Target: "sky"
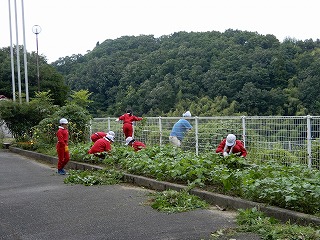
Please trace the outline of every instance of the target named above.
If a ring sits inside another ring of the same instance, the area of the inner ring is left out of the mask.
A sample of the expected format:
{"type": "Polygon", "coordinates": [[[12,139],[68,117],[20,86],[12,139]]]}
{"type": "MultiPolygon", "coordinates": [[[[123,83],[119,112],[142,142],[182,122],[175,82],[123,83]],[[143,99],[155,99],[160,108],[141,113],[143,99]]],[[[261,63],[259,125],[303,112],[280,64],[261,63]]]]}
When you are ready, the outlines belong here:
{"type": "Polygon", "coordinates": [[[0,48],[10,46],[9,1],[11,8],[12,42],[15,46],[18,40],[19,45],[24,45],[22,13],[24,11],[24,20],[26,48],[28,52],[37,51],[37,40],[38,36],[38,53],[45,56],[50,64],[62,57],[70,56],[74,54],[84,54],[93,49],[98,41],[101,43],[108,39],[116,39],[122,36],[154,35],[156,38],[165,35],[170,35],[178,31],[195,32],[217,31],[222,32],[228,29],[255,32],[262,35],[271,34],[276,36],[280,42],[289,37],[299,40],[311,39],[315,40],[320,39],[319,14],[320,0],[190,0],[0,0],[0,48]],[[41,32],[37,35],[32,30],[35,25],[41,26],[41,32]],[[16,36],[16,23],[18,27],[18,38],[16,36]],[[17,13],[17,23],[15,19],[15,8],[17,13]],[[22,12],[22,2],[24,7],[22,12]]]}

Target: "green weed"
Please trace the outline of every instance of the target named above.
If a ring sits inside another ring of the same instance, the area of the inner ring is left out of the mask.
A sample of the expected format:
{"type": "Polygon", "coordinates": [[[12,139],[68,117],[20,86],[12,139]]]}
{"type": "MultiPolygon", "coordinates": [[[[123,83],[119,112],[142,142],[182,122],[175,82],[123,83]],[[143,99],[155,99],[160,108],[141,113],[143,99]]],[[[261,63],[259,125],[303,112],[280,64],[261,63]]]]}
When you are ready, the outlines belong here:
{"type": "Polygon", "coordinates": [[[279,221],[273,218],[265,216],[265,214],[259,211],[255,208],[244,210],[239,210],[239,213],[237,217],[237,222],[239,226],[237,231],[248,232],[253,232],[259,234],[263,239],[270,240],[319,240],[320,236],[319,225],[318,229],[314,227],[308,226],[300,226],[295,224],[291,224],[288,222],[285,224],[280,223],[279,221]]]}
{"type": "Polygon", "coordinates": [[[110,185],[117,184],[121,182],[122,182],[123,175],[121,172],[111,169],[106,169],[102,170],[98,170],[94,171],[84,170],[85,171],[79,170],[71,170],[69,171],[69,175],[64,179],[64,183],[78,184],[82,184],[86,186],[99,185],[110,185]]]}
{"type": "Polygon", "coordinates": [[[199,209],[199,208],[203,209],[208,207],[209,205],[198,197],[190,194],[187,191],[183,190],[178,192],[179,191],[171,190],[167,190],[167,191],[152,193],[151,206],[152,208],[162,212],[172,213],[189,211],[195,209],[199,209]]]}

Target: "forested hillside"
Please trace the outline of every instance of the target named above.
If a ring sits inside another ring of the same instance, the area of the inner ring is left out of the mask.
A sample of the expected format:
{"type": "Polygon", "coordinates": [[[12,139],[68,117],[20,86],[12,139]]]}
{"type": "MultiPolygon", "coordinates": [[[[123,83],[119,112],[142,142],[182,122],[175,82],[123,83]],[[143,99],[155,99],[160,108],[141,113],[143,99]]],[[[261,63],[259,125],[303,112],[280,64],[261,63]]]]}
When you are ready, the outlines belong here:
{"type": "Polygon", "coordinates": [[[90,110],[94,116],[116,116],[123,113],[127,107],[131,107],[135,114],[152,116],[163,115],[172,115],[179,116],[184,110],[190,110],[193,115],[204,116],[244,114],[251,115],[303,115],[307,114],[320,115],[320,97],[318,93],[320,85],[320,41],[287,39],[281,43],[274,35],[261,35],[257,33],[230,29],[224,32],[178,32],[171,35],[156,38],[152,35],[126,36],[113,40],[106,40],[85,55],[75,55],[60,59],[52,64],[65,78],[67,85],[73,90],[88,89],[92,94],[93,103],[90,110]]]}

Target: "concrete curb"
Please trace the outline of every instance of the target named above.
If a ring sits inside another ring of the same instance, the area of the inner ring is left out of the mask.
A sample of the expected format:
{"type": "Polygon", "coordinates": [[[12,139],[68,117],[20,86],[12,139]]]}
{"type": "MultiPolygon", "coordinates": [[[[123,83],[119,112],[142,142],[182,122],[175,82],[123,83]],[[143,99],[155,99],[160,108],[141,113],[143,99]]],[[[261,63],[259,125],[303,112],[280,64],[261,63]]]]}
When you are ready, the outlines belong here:
{"type": "MultiPolygon", "coordinates": [[[[239,198],[229,196],[206,191],[199,189],[192,189],[189,193],[196,195],[210,203],[225,208],[236,209],[247,209],[255,207],[263,212],[270,217],[274,217],[284,222],[288,221],[304,225],[314,224],[315,225],[320,225],[320,218],[312,215],[297,212],[260,203],[250,201],[239,198]]],[[[124,176],[124,181],[135,185],[145,187],[150,189],[162,191],[170,189],[179,191],[187,187],[183,185],[161,181],[141,176],[125,173],[124,176]]],[[[9,147],[10,151],[24,156],[56,165],[57,163],[57,157],[53,157],[42,154],[13,147],[9,147]]],[[[72,161],[67,164],[67,169],[84,170],[94,170],[103,169],[103,167],[72,161]]]]}

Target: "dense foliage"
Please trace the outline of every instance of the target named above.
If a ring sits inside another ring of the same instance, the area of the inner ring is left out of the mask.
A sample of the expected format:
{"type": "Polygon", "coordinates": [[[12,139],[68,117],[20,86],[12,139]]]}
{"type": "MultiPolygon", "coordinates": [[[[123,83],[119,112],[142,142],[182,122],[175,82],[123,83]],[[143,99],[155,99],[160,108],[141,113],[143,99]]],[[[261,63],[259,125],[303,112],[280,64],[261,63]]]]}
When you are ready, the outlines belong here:
{"type": "Polygon", "coordinates": [[[157,38],[151,35],[131,36],[126,36],[113,40],[107,40],[97,46],[85,55],[76,55],[61,58],[52,64],[64,76],[69,87],[74,90],[86,89],[94,94],[90,98],[94,101],[89,111],[96,116],[100,116],[104,114],[117,116],[130,106],[139,115],[174,115],[177,109],[189,109],[195,115],[201,116],[220,115],[233,115],[239,113],[245,113],[249,115],[318,115],[320,111],[320,97],[317,92],[320,74],[320,41],[287,39],[281,42],[272,35],[262,35],[253,32],[234,30],[230,29],[222,33],[214,31],[210,32],[179,32],[157,38]]]}
{"type": "Polygon", "coordinates": [[[212,233],[210,239],[214,240],[219,239],[230,239],[228,236],[232,236],[236,232],[252,232],[258,234],[262,239],[267,240],[287,240],[292,239],[296,240],[300,239],[311,240],[316,240],[320,238],[319,226],[301,226],[288,222],[284,224],[275,219],[271,217],[267,217],[263,212],[259,211],[255,208],[245,210],[239,209],[237,218],[237,222],[239,226],[235,229],[222,229],[212,233]],[[228,238],[224,238],[224,236],[228,237],[228,238]]]}
{"type": "Polygon", "coordinates": [[[34,126],[32,129],[32,134],[31,139],[37,144],[52,144],[56,143],[56,134],[59,124],[59,119],[63,118],[67,118],[68,120],[69,142],[72,143],[86,142],[89,137],[89,124],[91,117],[87,110],[77,105],[71,103],[58,109],[55,113],[48,117],[41,120],[38,125],[34,126]]]}
{"type": "Polygon", "coordinates": [[[43,119],[54,113],[58,108],[52,104],[52,101],[50,91],[47,92],[36,92],[35,97],[31,99],[29,103],[24,102],[20,104],[16,102],[8,100],[6,101],[0,101],[0,117],[1,121],[5,122],[10,131],[17,141],[25,141],[30,140],[31,129],[39,123],[43,119]]]}
{"type": "Polygon", "coordinates": [[[56,134],[59,124],[59,119],[63,118],[67,118],[69,122],[68,128],[69,130],[69,141],[74,143],[85,142],[89,139],[89,125],[91,118],[91,116],[85,108],[89,102],[88,98],[89,94],[87,91],[82,91],[74,92],[71,96],[71,100],[69,100],[65,106],[59,107],[53,104],[52,96],[50,91],[46,92],[35,92],[36,96],[29,102],[18,103],[10,100],[0,101],[0,123],[5,122],[7,127],[13,135],[16,141],[26,143],[30,150],[40,149],[47,144],[52,144],[56,142],[56,134]]]}

